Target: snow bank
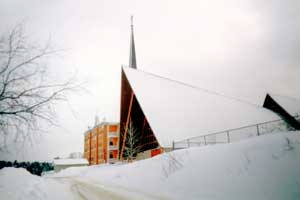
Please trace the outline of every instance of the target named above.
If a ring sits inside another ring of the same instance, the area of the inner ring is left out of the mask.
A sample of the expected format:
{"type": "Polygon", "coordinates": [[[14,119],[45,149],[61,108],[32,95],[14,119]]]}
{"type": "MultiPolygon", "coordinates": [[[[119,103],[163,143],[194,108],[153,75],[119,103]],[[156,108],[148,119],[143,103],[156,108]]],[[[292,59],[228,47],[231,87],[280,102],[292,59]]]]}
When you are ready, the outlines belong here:
{"type": "Polygon", "coordinates": [[[69,188],[69,187],[56,181],[45,179],[31,174],[26,170],[22,168],[14,168],[3,168],[0,172],[0,193],[1,195],[0,199],[7,200],[17,200],[21,199],[32,200],[38,200],[45,199],[43,200],[64,199],[74,199],[74,197],[69,188]]]}
{"type": "Polygon", "coordinates": [[[62,170],[58,173],[51,174],[46,176],[47,177],[60,178],[71,177],[75,177],[83,174],[86,173],[86,172],[96,166],[88,166],[90,167],[85,166],[83,167],[70,167],[62,170]]]}
{"type": "Polygon", "coordinates": [[[143,194],[154,199],[200,199],[213,200],[217,199],[226,200],[242,199],[277,200],[291,200],[300,199],[300,131],[265,135],[235,143],[178,150],[168,154],[163,154],[150,159],[123,165],[107,165],[69,168],[51,176],[47,174],[48,178],[35,176],[23,169],[7,168],[0,170],[0,198],[12,200],[19,199],[26,199],[30,200],[37,199],[75,199],[84,193],[94,192],[101,198],[105,194],[109,196],[117,194],[127,194],[132,192],[132,198],[126,199],[145,199],[143,194]],[[137,197],[138,193],[143,197],[137,197]]]}
{"type": "Polygon", "coordinates": [[[69,158],[67,159],[54,159],[53,162],[54,165],[87,165],[89,164],[87,160],[86,159],[76,158],[78,159],[73,158],[69,158]]]}
{"type": "Polygon", "coordinates": [[[270,199],[275,200],[300,199],[300,132],[294,132],[266,135],[235,143],[230,144],[200,147],[176,151],[169,154],[163,154],[154,158],[124,165],[95,166],[75,170],[73,169],[67,170],[56,175],[72,175],[88,182],[110,186],[117,186],[120,188],[127,188],[153,194],[158,194],[167,198],[174,199],[251,199],[270,199]]]}

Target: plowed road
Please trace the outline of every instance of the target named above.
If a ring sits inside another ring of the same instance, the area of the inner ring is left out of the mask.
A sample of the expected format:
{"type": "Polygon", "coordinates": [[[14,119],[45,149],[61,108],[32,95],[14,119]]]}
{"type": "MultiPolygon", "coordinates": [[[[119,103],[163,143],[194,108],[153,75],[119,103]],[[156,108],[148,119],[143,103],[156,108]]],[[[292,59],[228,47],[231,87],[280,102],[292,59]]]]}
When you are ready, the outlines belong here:
{"type": "Polygon", "coordinates": [[[103,186],[105,185],[96,184],[85,181],[75,178],[53,178],[60,182],[66,184],[70,185],[70,188],[74,195],[76,199],[81,200],[136,200],[142,200],[165,200],[167,199],[161,197],[143,193],[141,192],[130,190],[121,187],[103,186]]]}

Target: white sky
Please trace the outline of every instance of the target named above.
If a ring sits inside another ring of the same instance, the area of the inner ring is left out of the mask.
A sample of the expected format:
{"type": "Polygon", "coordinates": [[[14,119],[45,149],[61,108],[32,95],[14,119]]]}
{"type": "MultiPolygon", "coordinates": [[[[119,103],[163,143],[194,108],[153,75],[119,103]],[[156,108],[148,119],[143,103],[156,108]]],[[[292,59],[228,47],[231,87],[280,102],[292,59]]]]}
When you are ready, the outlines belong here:
{"type": "Polygon", "coordinates": [[[50,37],[56,47],[67,49],[60,57],[55,57],[48,65],[58,79],[64,79],[77,73],[79,79],[86,82],[86,87],[90,92],[70,97],[71,112],[68,104],[62,104],[57,107],[58,117],[61,124],[60,128],[48,127],[48,133],[38,138],[35,146],[26,148],[17,153],[1,155],[2,159],[49,160],[56,156],[63,156],[75,151],[83,151],[83,133],[89,125],[93,125],[95,115],[98,114],[101,120],[104,116],[107,121],[119,121],[120,89],[120,64],[128,65],[129,53],[130,15],[134,15],[136,50],[138,68],[150,72],[182,81],[250,101],[257,104],[261,104],[265,93],[270,92],[300,98],[300,17],[299,13],[300,4],[299,0],[269,0],[265,1],[255,0],[211,0],[179,1],[155,0],[149,1],[137,0],[121,1],[102,0],[86,1],[58,0],[47,1],[33,0],[1,0],[0,5],[0,33],[6,32],[21,21],[25,21],[26,32],[30,39],[45,42],[50,37]]]}

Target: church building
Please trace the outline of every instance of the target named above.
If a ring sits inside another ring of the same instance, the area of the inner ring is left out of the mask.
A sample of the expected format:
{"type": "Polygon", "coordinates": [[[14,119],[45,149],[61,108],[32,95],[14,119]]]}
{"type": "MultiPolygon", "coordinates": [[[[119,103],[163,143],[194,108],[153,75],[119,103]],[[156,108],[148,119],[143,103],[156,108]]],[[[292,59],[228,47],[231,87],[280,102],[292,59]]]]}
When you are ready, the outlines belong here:
{"type": "Polygon", "coordinates": [[[195,86],[140,70],[137,64],[134,37],[133,24],[131,24],[130,58],[128,67],[122,67],[121,74],[120,120],[120,128],[119,157],[122,161],[126,155],[126,145],[128,137],[128,128],[131,121],[139,135],[137,144],[139,149],[136,155],[137,159],[152,157],[163,152],[170,151],[174,142],[177,141],[217,132],[280,119],[279,115],[268,109],[232,98],[195,86]]]}

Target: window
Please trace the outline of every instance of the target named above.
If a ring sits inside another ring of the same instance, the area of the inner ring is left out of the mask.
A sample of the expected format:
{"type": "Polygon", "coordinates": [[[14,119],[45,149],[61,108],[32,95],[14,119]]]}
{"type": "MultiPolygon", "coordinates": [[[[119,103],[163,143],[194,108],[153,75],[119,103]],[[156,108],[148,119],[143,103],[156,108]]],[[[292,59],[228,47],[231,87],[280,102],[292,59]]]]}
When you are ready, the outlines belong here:
{"type": "Polygon", "coordinates": [[[113,152],[110,152],[109,157],[111,159],[115,158],[114,157],[113,152]]]}
{"type": "Polygon", "coordinates": [[[116,132],[118,127],[117,125],[111,125],[109,128],[109,132],[116,132]]]}

